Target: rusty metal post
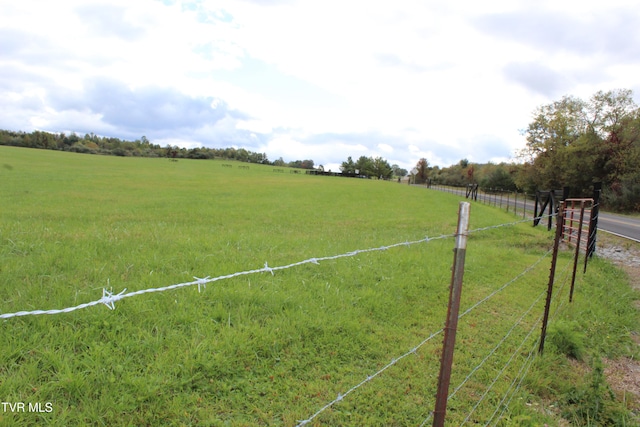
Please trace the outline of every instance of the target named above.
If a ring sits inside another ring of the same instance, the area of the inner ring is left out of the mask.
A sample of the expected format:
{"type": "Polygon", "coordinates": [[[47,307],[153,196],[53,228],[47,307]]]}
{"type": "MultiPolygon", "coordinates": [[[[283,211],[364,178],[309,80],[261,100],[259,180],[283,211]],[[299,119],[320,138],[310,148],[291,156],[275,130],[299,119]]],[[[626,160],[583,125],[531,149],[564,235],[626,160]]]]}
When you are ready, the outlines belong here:
{"type": "Polygon", "coordinates": [[[552,228],[553,221],[552,214],[553,216],[555,210],[557,210],[556,207],[555,191],[554,190],[550,190],[549,197],[550,197],[548,205],[549,205],[548,216],[548,230],[549,232],[552,228]]]}
{"type": "Polygon", "coordinates": [[[541,334],[541,338],[539,348],[539,353],[543,354],[547,326],[552,296],[555,273],[559,248],[559,244],[561,239],[564,225],[564,202],[561,202],[559,211],[558,213],[555,238],[554,243],[553,252],[548,285],[546,301],[541,334]]]}
{"type": "Polygon", "coordinates": [[[469,220],[470,203],[466,202],[461,202],[459,206],[458,221],[454,254],[448,311],[444,332],[443,347],[434,414],[433,427],[443,427],[445,419],[454,349],[456,336],[462,286],[469,220]]]}
{"type": "Polygon", "coordinates": [[[596,248],[597,232],[598,227],[599,205],[599,200],[601,195],[602,189],[602,183],[597,181],[594,185],[593,198],[593,202],[590,215],[590,220],[588,241],[587,246],[587,253],[585,257],[584,272],[586,272],[588,259],[592,257],[595,252],[596,248]]]}
{"type": "MultiPolygon", "coordinates": [[[[585,202],[583,199],[581,202],[581,207],[579,223],[574,260],[573,271],[570,291],[569,302],[572,302],[573,296],[576,273],[580,249],[581,242],[581,238],[583,226],[585,209],[585,202]]],[[[573,212],[572,214],[572,220],[573,218],[573,212]]]]}

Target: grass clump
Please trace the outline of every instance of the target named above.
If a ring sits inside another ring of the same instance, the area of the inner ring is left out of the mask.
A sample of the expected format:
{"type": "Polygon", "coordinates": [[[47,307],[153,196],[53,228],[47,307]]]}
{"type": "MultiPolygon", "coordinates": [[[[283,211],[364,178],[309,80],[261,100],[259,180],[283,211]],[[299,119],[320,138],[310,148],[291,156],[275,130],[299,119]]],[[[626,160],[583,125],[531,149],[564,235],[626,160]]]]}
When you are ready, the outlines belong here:
{"type": "Polygon", "coordinates": [[[570,322],[559,320],[550,325],[547,339],[556,352],[579,361],[582,361],[585,354],[584,334],[580,332],[579,325],[575,322],[570,322]]]}

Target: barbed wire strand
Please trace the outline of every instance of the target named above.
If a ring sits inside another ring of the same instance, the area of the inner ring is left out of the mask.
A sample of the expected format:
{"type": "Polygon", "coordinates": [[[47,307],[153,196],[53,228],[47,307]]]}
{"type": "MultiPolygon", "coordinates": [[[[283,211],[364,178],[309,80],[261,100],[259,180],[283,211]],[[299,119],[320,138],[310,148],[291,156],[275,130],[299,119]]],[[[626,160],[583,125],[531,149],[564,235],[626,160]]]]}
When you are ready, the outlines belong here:
{"type": "MultiPolygon", "coordinates": [[[[502,399],[497,405],[495,410],[485,425],[485,427],[491,424],[501,406],[502,410],[498,416],[496,423],[502,418],[502,414],[508,409],[512,399],[519,390],[524,379],[533,363],[533,355],[540,342],[540,338],[539,338],[533,342],[533,347],[528,356],[523,363],[519,371],[507,389],[502,399]],[[513,389],[516,382],[519,384],[513,389]],[[507,401],[505,405],[505,400],[507,401]]],[[[562,272],[564,276],[561,278],[562,284],[557,294],[557,298],[561,298],[566,282],[567,276],[571,263],[567,263],[562,272]]],[[[540,316],[529,333],[530,336],[542,317],[542,314],[540,316]]],[[[563,305],[561,303],[557,308],[552,318],[558,313],[558,309],[563,305]]]]}
{"type": "Polygon", "coordinates": [[[305,260],[281,266],[271,267],[266,262],[264,268],[243,271],[216,277],[209,277],[199,278],[194,276],[194,281],[170,285],[164,287],[144,289],[127,293],[126,288],[118,294],[114,294],[112,290],[103,289],[103,294],[101,298],[97,300],[75,306],[61,309],[22,311],[11,313],[0,314],[0,319],[7,319],[15,317],[33,315],[42,315],[46,314],[50,315],[67,313],[101,304],[105,305],[111,310],[115,309],[115,302],[127,298],[149,293],[159,292],[197,285],[199,293],[202,287],[206,287],[206,284],[241,276],[268,272],[273,275],[275,271],[283,270],[307,264],[319,264],[319,262],[355,256],[359,254],[378,251],[382,251],[401,246],[409,246],[436,240],[455,237],[455,234],[446,234],[435,237],[426,237],[422,239],[397,243],[391,245],[352,251],[337,255],[331,256],[310,258],[305,260]]]}
{"type": "MultiPolygon", "coordinates": [[[[60,309],[22,311],[0,314],[0,319],[7,319],[24,316],[35,315],[51,315],[67,313],[91,307],[96,305],[103,304],[113,311],[115,308],[115,302],[127,298],[143,294],[173,290],[185,287],[197,285],[199,291],[209,283],[241,276],[268,272],[272,274],[276,271],[283,270],[306,264],[319,264],[319,262],[355,256],[359,254],[386,250],[402,246],[409,246],[436,240],[455,237],[455,233],[450,234],[444,234],[434,238],[427,237],[418,240],[401,242],[385,246],[356,250],[333,256],[319,257],[310,258],[305,260],[282,266],[273,267],[269,267],[267,262],[263,268],[238,272],[226,275],[215,277],[208,277],[202,278],[194,277],[195,281],[176,284],[158,288],[150,288],[127,293],[126,288],[119,293],[114,294],[112,289],[108,290],[103,287],[103,294],[100,299],[75,306],[60,309]]],[[[516,224],[522,221],[511,223],[501,224],[470,231],[477,232],[516,224]]]]}
{"type": "MultiPolygon", "coordinates": [[[[491,389],[509,366],[518,352],[524,345],[537,326],[537,322],[534,322],[532,327],[521,343],[498,373],[497,375],[474,406],[471,411],[463,421],[461,426],[465,424],[469,420],[471,416],[486,397],[491,389]]],[[[516,323],[508,332],[500,343],[496,347],[493,353],[503,344],[506,339],[522,321],[526,315],[530,312],[546,292],[544,290],[538,297],[527,311],[520,318],[516,323]]],[[[481,363],[483,363],[493,354],[491,354],[481,363]]]]}
{"type": "MultiPolygon", "coordinates": [[[[505,289],[534,268],[545,258],[552,252],[552,249],[549,250],[533,264],[528,267],[515,277],[487,296],[473,305],[463,313],[459,315],[459,319],[466,315],[479,306],[483,303],[487,301],[498,293],[505,289]]],[[[419,427],[424,427],[430,420],[434,413],[430,413],[419,427]]]]}
{"type": "Polygon", "coordinates": [[[398,362],[411,354],[415,354],[419,348],[444,331],[444,327],[438,331],[432,334],[415,347],[410,350],[401,356],[392,360],[385,366],[374,374],[369,376],[358,384],[343,394],[339,393],[337,398],[327,404],[306,420],[300,420],[296,427],[307,425],[323,412],[332,406],[341,401],[347,396],[362,386],[369,382],[392,366],[398,363],[398,362]]]}
{"type": "MultiPolygon", "coordinates": [[[[309,423],[323,412],[335,404],[343,400],[344,397],[372,380],[385,370],[397,363],[397,362],[410,354],[414,353],[421,347],[433,338],[444,331],[444,327],[433,334],[418,345],[400,357],[395,359],[390,363],[374,375],[368,377],[356,386],[343,394],[338,394],[338,397],[331,402],[327,404],[308,419],[299,421],[297,427],[305,425],[309,423]]],[[[502,286],[497,290],[493,292],[487,297],[484,298],[458,317],[461,318],[475,308],[512,284],[526,273],[532,270],[532,268],[539,264],[551,251],[548,251],[547,253],[513,279],[509,280],[506,284],[502,286]]]]}
{"type": "MultiPolygon", "coordinates": [[[[495,410],[485,425],[485,427],[491,424],[501,406],[502,410],[498,416],[496,423],[499,421],[506,410],[509,406],[511,401],[519,390],[534,360],[533,356],[540,342],[540,337],[533,341],[532,347],[527,357],[524,361],[518,373],[514,378],[501,401],[500,401],[495,410]],[[516,382],[518,382],[518,384],[511,394],[511,390],[516,382]],[[504,403],[508,396],[509,398],[506,403],[504,403]]],[[[538,320],[539,322],[542,317],[541,315],[538,320]]],[[[533,327],[532,331],[536,329],[533,327]]]]}
{"type": "Polygon", "coordinates": [[[516,322],[509,330],[506,334],[498,343],[489,353],[467,376],[454,390],[448,397],[448,399],[453,398],[456,394],[471,378],[488,360],[492,356],[493,356],[524,318],[535,306],[542,297],[547,291],[542,291],[527,310],[516,322]]]}

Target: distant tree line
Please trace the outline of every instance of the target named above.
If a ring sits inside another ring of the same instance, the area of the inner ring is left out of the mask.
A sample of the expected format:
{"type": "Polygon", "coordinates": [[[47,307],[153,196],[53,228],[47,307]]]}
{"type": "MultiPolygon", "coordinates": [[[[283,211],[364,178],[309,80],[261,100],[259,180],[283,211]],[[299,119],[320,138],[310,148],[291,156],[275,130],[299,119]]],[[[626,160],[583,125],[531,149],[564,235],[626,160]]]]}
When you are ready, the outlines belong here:
{"type": "Polygon", "coordinates": [[[152,143],[144,136],[134,141],[122,140],[118,138],[97,136],[93,133],[87,134],[82,137],[73,132],[68,135],[64,133],[52,133],[41,131],[35,131],[30,133],[5,130],[0,130],[0,145],[56,150],[89,154],[95,154],[121,156],[152,157],[164,157],[178,159],[212,159],[217,158],[245,162],[308,169],[314,169],[314,160],[298,160],[287,163],[281,158],[271,163],[266,154],[254,152],[241,148],[216,148],[200,147],[188,149],[167,145],[163,147],[152,143]]]}
{"type": "Polygon", "coordinates": [[[385,180],[392,179],[394,176],[399,177],[407,176],[407,171],[401,168],[397,165],[389,165],[388,161],[380,157],[371,157],[361,156],[355,163],[350,155],[347,160],[342,162],[340,169],[342,174],[348,176],[357,176],[370,178],[372,177],[385,180]]]}

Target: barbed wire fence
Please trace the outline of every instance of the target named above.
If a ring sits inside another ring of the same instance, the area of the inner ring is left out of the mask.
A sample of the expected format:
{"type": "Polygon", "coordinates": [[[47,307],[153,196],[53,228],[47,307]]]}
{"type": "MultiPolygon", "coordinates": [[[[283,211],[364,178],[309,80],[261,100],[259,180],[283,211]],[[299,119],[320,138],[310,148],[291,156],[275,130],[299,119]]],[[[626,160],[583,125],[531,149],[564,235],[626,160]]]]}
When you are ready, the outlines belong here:
{"type": "MultiPolygon", "coordinates": [[[[194,277],[195,280],[156,288],[151,288],[128,292],[126,288],[118,293],[106,288],[102,288],[102,297],[96,300],[70,307],[59,309],[20,311],[0,314],[0,318],[6,321],[13,318],[24,316],[53,315],[68,313],[103,304],[111,310],[115,310],[115,303],[126,298],[152,293],[168,291],[197,285],[199,293],[206,288],[206,284],[242,276],[275,272],[309,264],[319,264],[325,261],[340,259],[373,252],[386,251],[397,247],[417,245],[443,239],[454,238],[456,234],[452,233],[410,241],[400,242],[384,246],[355,250],[332,256],[315,257],[285,265],[270,267],[266,261],[264,267],[213,277],[208,276],[203,278],[194,277]]],[[[444,327],[431,334],[416,345],[400,355],[391,359],[389,363],[368,376],[343,393],[339,393],[335,399],[327,403],[306,419],[298,421],[297,426],[304,426],[311,423],[327,410],[343,401],[350,395],[375,379],[407,357],[416,354],[424,346],[442,333],[444,327]]],[[[489,425],[493,422],[497,423],[508,409],[510,403],[521,387],[524,379],[533,363],[535,351],[539,339],[535,339],[520,368],[485,425],[489,425]]],[[[543,292],[538,296],[524,313],[513,323],[511,327],[498,343],[452,392],[448,399],[453,398],[465,385],[502,346],[522,322],[525,317],[530,314],[542,298],[543,292]]],[[[493,298],[538,267],[553,252],[549,248],[540,258],[486,296],[473,304],[458,316],[462,318],[493,298]]],[[[486,389],[481,398],[464,419],[463,424],[470,421],[471,417],[485,399],[494,385],[505,372],[531,338],[540,321],[541,315],[533,324],[497,375],[486,389]]],[[[530,222],[530,218],[516,221],[469,230],[468,235],[495,229],[514,226],[526,222],[530,222]]],[[[563,303],[558,302],[553,316],[558,315],[563,303]]],[[[433,413],[430,413],[420,425],[424,426],[430,421],[433,413]]],[[[557,298],[561,296],[566,278],[557,298]]]]}

